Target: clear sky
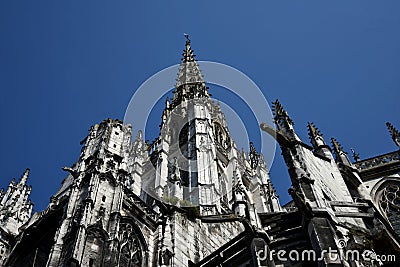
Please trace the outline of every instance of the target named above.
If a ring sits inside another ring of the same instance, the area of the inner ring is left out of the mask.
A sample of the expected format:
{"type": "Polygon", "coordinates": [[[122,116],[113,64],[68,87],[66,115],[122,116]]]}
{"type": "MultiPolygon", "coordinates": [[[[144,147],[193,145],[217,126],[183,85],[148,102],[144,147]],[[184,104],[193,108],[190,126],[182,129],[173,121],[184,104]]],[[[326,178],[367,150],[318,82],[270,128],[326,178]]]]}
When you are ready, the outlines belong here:
{"type": "MultiPolygon", "coordinates": [[[[304,141],[308,142],[306,127],[307,121],[314,121],[326,138],[336,137],[348,152],[352,146],[365,158],[397,149],[386,130],[385,122],[390,121],[400,130],[399,102],[400,90],[400,2],[396,0],[374,1],[313,1],[250,1],[257,3],[223,1],[0,1],[0,86],[1,90],[0,109],[3,120],[0,133],[1,160],[0,187],[5,187],[13,177],[19,177],[27,167],[32,168],[29,182],[33,187],[31,198],[36,203],[35,210],[44,209],[51,195],[57,190],[65,174],[60,168],[65,165],[71,166],[79,156],[80,148],[79,142],[85,137],[90,126],[108,117],[122,119],[130,98],[143,81],[164,68],[179,63],[184,43],[183,33],[190,33],[193,47],[199,59],[219,62],[232,66],[248,75],[262,90],[269,102],[279,98],[295,122],[295,130],[304,141]]],[[[287,190],[291,183],[278,151],[271,172],[272,180],[283,202],[288,201],[287,190]]]]}

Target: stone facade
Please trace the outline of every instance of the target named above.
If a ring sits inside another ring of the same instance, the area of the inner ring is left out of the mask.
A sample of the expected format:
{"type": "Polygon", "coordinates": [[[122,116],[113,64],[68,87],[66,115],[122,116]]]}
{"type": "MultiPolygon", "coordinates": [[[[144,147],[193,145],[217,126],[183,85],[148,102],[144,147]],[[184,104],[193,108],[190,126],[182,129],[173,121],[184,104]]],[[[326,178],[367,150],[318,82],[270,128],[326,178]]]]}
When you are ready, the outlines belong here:
{"type": "MultiPolygon", "coordinates": [[[[32,215],[32,204],[29,199],[31,188],[26,185],[30,170],[25,172],[19,182],[12,181],[7,190],[0,192],[0,266],[7,266],[269,266],[381,266],[399,266],[392,262],[369,261],[364,258],[346,259],[347,251],[372,251],[380,255],[397,255],[400,251],[400,155],[397,151],[361,161],[355,153],[355,162],[351,161],[338,142],[332,138],[333,151],[314,124],[308,124],[311,146],[305,143],[295,133],[292,120],[279,101],[273,102],[276,128],[262,123],[261,129],[275,137],[281,148],[293,184],[289,191],[293,200],[282,207],[272,185],[264,159],[250,142],[249,153],[239,151],[231,137],[225,117],[218,104],[212,101],[192,50],[190,40],[187,38],[173,99],[167,99],[163,113],[159,137],[150,143],[144,141],[141,130],[132,141],[132,127],[118,120],[107,119],[91,127],[88,135],[82,142],[82,151],[74,166],[63,168],[68,174],[44,211],[32,215]],[[318,253],[320,259],[284,259],[275,253],[280,250],[318,253]]],[[[389,123],[388,128],[395,143],[400,146],[400,133],[389,123]]]]}

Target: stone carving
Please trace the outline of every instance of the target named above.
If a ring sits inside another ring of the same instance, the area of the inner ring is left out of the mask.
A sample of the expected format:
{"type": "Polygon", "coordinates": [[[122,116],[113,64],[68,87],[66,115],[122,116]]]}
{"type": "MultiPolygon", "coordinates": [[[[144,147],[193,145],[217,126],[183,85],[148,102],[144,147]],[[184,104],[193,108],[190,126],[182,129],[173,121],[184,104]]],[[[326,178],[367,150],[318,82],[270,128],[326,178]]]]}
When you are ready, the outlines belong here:
{"type": "Polygon", "coordinates": [[[392,139],[399,148],[400,146],[400,133],[391,123],[387,122],[386,124],[389,131],[391,135],[392,139]]]}
{"type": "Polygon", "coordinates": [[[360,157],[359,153],[356,153],[356,152],[352,147],[351,150],[354,161],[358,162],[359,160],[360,162],[360,157]]]}
{"type": "Polygon", "coordinates": [[[357,169],[362,170],[364,170],[380,166],[397,161],[400,161],[400,154],[399,150],[394,152],[389,153],[376,157],[356,162],[354,165],[357,169]]]}
{"type": "Polygon", "coordinates": [[[180,174],[180,170],[178,160],[175,156],[173,160],[173,161],[170,165],[170,180],[173,182],[181,182],[180,174]]]}
{"type": "Polygon", "coordinates": [[[390,184],[383,188],[381,192],[380,193],[379,205],[392,225],[392,226],[396,233],[400,235],[400,189],[399,184],[390,184]]]}
{"type": "Polygon", "coordinates": [[[259,161],[259,157],[260,157],[255,148],[253,142],[250,142],[250,154],[249,152],[250,164],[253,169],[255,169],[258,165],[259,161]]]}
{"type": "Polygon", "coordinates": [[[142,250],[139,239],[133,228],[131,224],[127,223],[120,223],[120,229],[117,237],[119,241],[118,260],[117,266],[122,267],[137,267],[142,266],[142,250]]]}

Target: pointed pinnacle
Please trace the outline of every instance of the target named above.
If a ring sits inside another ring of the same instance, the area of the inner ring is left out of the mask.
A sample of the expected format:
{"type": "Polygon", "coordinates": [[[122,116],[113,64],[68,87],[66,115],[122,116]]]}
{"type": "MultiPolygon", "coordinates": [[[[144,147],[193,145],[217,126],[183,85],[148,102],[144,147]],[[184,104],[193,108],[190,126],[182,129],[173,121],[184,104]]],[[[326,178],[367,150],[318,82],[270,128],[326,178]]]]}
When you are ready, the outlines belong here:
{"type": "Polygon", "coordinates": [[[142,130],[138,130],[136,140],[140,140],[140,142],[143,138],[143,134],[142,130]]]}
{"type": "Polygon", "coordinates": [[[389,122],[387,122],[386,125],[389,131],[393,141],[394,141],[396,145],[400,147],[400,132],[389,122]]]}
{"type": "Polygon", "coordinates": [[[273,108],[274,118],[276,121],[278,117],[286,117],[286,118],[290,124],[291,123],[293,126],[294,124],[292,120],[289,116],[287,112],[283,107],[277,98],[272,104],[273,104],[273,108]]]}
{"type": "Polygon", "coordinates": [[[249,142],[250,150],[251,153],[257,153],[257,150],[256,150],[253,142],[249,142]]]}
{"type": "Polygon", "coordinates": [[[315,125],[313,122],[308,122],[308,134],[310,138],[314,138],[318,136],[323,136],[319,130],[315,125]]]}
{"type": "Polygon", "coordinates": [[[334,150],[340,152],[338,151],[343,151],[343,149],[341,145],[335,138],[331,138],[331,142],[334,148],[334,150]]]}
{"type": "Polygon", "coordinates": [[[193,62],[195,61],[195,57],[194,52],[191,47],[191,43],[188,35],[185,35],[186,41],[185,46],[185,50],[183,52],[182,57],[183,55],[182,62],[183,63],[189,62],[193,62]]]}
{"type": "Polygon", "coordinates": [[[354,148],[349,149],[351,150],[353,159],[355,159],[353,160],[357,162],[360,161],[360,154],[356,152],[354,148]]]}
{"type": "Polygon", "coordinates": [[[331,138],[331,142],[333,146],[334,150],[334,152],[336,156],[337,159],[341,157],[341,155],[345,154],[346,155],[345,157],[347,158],[347,151],[346,153],[341,145],[335,138],[331,138]]]}
{"type": "Polygon", "coordinates": [[[21,178],[19,184],[25,185],[27,181],[30,171],[30,170],[31,169],[27,168],[21,178]]]}
{"type": "MultiPolygon", "coordinates": [[[[205,87],[205,83],[203,75],[202,75],[196,59],[190,44],[190,39],[187,38],[185,46],[185,50],[184,50],[182,55],[183,57],[179,68],[177,81],[175,85],[177,89],[182,85],[187,84],[193,84],[197,83],[202,85],[204,91],[203,94],[208,96],[207,88],[205,87]]],[[[182,94],[182,90],[180,91],[175,91],[174,96],[174,101],[176,101],[177,95],[182,94]]]]}

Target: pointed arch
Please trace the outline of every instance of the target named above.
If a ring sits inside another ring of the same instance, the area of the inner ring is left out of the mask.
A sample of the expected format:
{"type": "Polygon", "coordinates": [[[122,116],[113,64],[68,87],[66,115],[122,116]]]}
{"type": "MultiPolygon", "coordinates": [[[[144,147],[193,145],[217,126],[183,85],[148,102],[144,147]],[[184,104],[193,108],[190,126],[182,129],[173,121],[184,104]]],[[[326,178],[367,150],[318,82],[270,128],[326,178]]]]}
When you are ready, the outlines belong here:
{"type": "Polygon", "coordinates": [[[375,185],[371,192],[371,194],[375,204],[378,208],[381,213],[388,221],[392,226],[396,234],[400,236],[400,179],[397,177],[385,177],[375,185]]]}
{"type": "Polygon", "coordinates": [[[108,233],[102,228],[100,224],[95,224],[87,227],[86,230],[87,232],[85,245],[84,250],[84,257],[82,261],[83,266],[95,266],[100,265],[104,256],[105,250],[105,245],[109,238],[108,233]]]}
{"type": "Polygon", "coordinates": [[[123,267],[142,267],[147,266],[148,256],[147,254],[148,248],[145,238],[140,228],[134,219],[130,217],[122,217],[119,223],[118,232],[116,233],[117,249],[116,266],[123,267]]]}

